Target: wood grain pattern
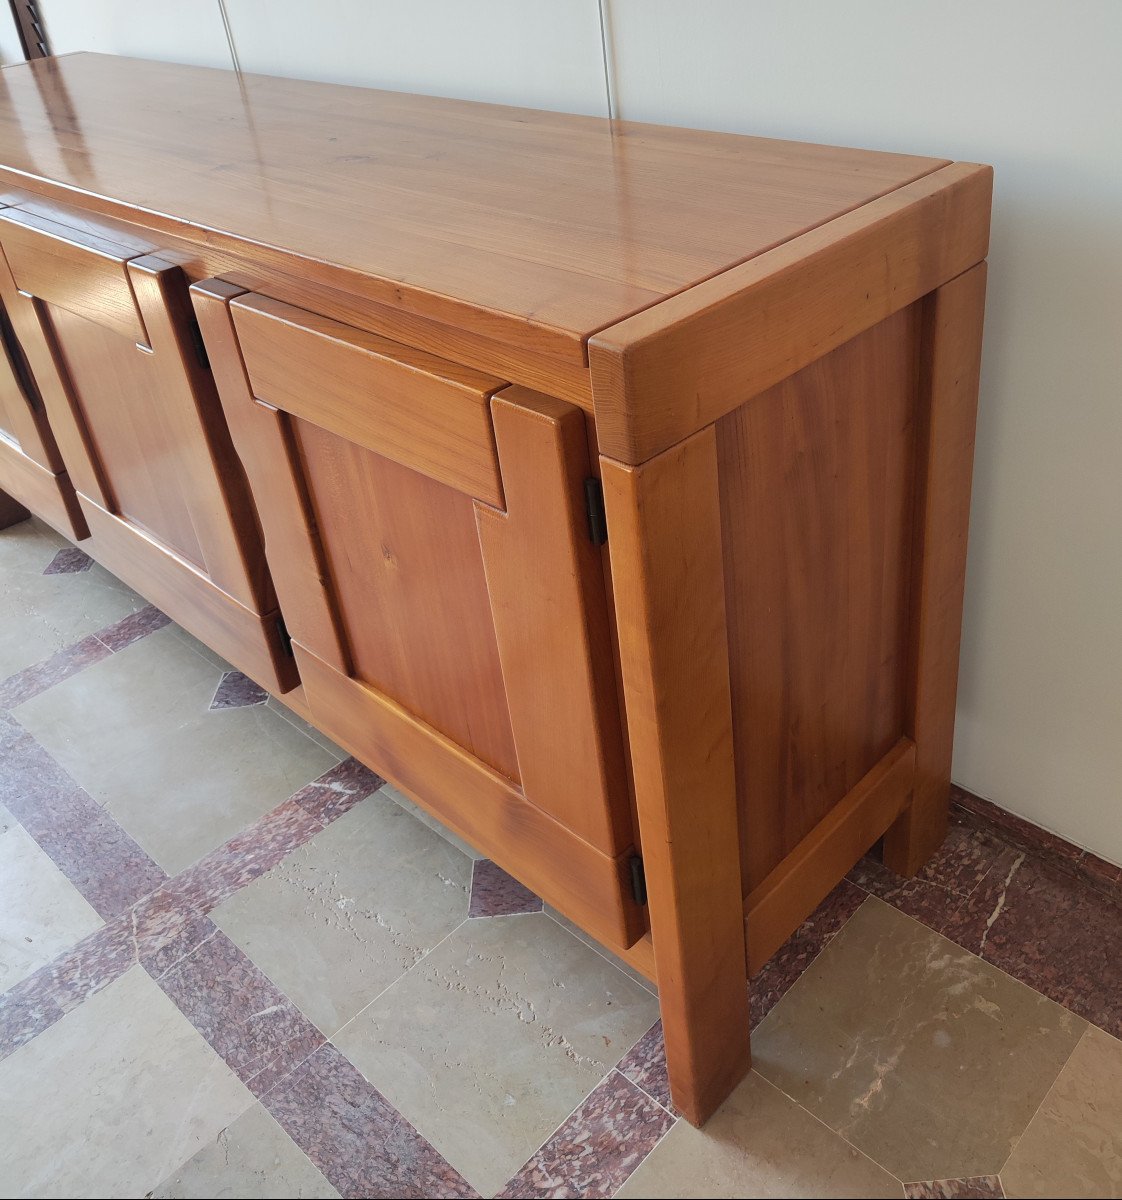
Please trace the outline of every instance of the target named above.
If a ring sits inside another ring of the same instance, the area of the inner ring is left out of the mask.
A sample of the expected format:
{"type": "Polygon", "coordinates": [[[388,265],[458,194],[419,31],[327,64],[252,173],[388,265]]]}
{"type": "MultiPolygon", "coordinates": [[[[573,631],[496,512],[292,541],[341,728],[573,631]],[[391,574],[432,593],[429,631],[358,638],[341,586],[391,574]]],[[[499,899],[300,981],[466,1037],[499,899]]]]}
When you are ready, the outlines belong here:
{"type": "Polygon", "coordinates": [[[13,208],[0,211],[0,241],[19,290],[55,306],[91,319],[135,343],[148,345],[148,335],[124,265],[131,254],[110,240],[13,208]]]}
{"type": "Polygon", "coordinates": [[[630,897],[626,861],[600,853],[528,801],[518,787],[379,692],[355,680],[345,680],[296,643],[297,659],[314,720],[350,752],[403,790],[472,845],[484,847],[491,858],[611,948],[631,946],[642,933],[642,916],[630,897]]]}
{"type": "Polygon", "coordinates": [[[626,462],[641,462],[727,413],[984,259],[988,245],[992,168],[958,162],[934,172],[597,335],[589,344],[601,452],[626,462]]]}
{"type": "Polygon", "coordinates": [[[632,468],[601,458],[624,689],[666,1047],[674,1104],[696,1125],[705,1120],[749,1069],[748,1010],[739,851],[715,434],[710,427],[643,466],[632,468]]]}
{"type": "Polygon", "coordinates": [[[0,434],[16,444],[25,455],[50,472],[57,473],[64,470],[62,460],[48,423],[40,394],[6,311],[0,302],[0,413],[0,434]]]}
{"type": "Polygon", "coordinates": [[[88,210],[125,217],[141,209],[155,234],[186,230],[220,249],[249,245],[265,267],[283,261],[324,285],[539,353],[584,364],[587,334],[939,167],[941,160],[772,141],[179,66],[80,54],[5,69],[0,116],[0,182],[62,200],[81,195],[88,210]],[[81,117],[80,125],[46,121],[41,100],[56,79],[81,117]]]}
{"type": "Polygon", "coordinates": [[[192,300],[205,342],[231,436],[249,477],[264,540],[268,562],[291,635],[335,669],[349,675],[352,665],[339,623],[338,606],[331,585],[316,522],[310,506],[295,445],[287,418],[275,409],[255,402],[240,352],[230,310],[230,301],[243,294],[242,289],[221,280],[208,280],[191,286],[192,300]]]}
{"type": "Polygon", "coordinates": [[[190,330],[194,315],[182,270],[153,255],[129,260],[127,274],[149,334],[153,366],[159,381],[161,402],[158,416],[164,429],[170,453],[168,461],[187,509],[207,575],[215,584],[241,604],[262,613],[276,608],[276,599],[263,554],[251,496],[222,414],[211,371],[202,364],[190,330]]]}
{"type": "Polygon", "coordinates": [[[502,506],[502,491],[488,405],[491,394],[505,385],[503,381],[263,297],[237,298],[230,306],[253,394],[262,401],[491,504],[502,506]]]}
{"type": "Polygon", "coordinates": [[[717,433],[742,869],[745,893],[755,888],[903,735],[907,684],[920,306],[909,306],[720,420],[717,433]]]}
{"type": "Polygon", "coordinates": [[[881,836],[909,801],[916,763],[915,744],[902,738],[766,877],[745,899],[748,963],[750,975],[758,971],[810,915],[834,887],[881,836]]]}
{"type": "Polygon", "coordinates": [[[353,676],[388,696],[510,778],[518,781],[519,771],[472,503],[468,496],[296,418],[290,425],[349,651],[353,676]]]}
{"type": "MultiPolygon", "coordinates": [[[[0,495],[6,494],[7,501],[17,507],[6,510],[12,515],[21,510],[30,510],[68,539],[77,542],[88,537],[89,531],[80,509],[74,489],[65,473],[53,473],[26,455],[12,442],[0,436],[0,495]]],[[[11,523],[24,518],[13,515],[11,523]]]]}
{"type": "Polygon", "coordinates": [[[298,683],[294,660],[280,636],[278,611],[261,614],[247,609],[218,588],[197,567],[168,551],[167,547],[153,542],[133,525],[79,495],[79,502],[92,534],[82,548],[106,568],[163,611],[240,670],[268,690],[280,695],[298,683]]]}
{"type": "Polygon", "coordinates": [[[593,845],[615,856],[634,842],[600,553],[589,537],[583,485],[590,472],[584,415],[571,405],[514,386],[500,393],[491,403],[506,498],[506,513],[476,503],[476,519],[522,784],[527,798],[593,845]]]}
{"type": "Polygon", "coordinates": [[[958,670],[987,265],[982,263],[936,291],[926,302],[921,372],[920,501],[917,507],[917,560],[912,605],[913,626],[912,665],[906,729],[917,745],[913,802],[884,838],[884,863],[901,875],[914,875],[940,843],[946,833],[958,670]]]}

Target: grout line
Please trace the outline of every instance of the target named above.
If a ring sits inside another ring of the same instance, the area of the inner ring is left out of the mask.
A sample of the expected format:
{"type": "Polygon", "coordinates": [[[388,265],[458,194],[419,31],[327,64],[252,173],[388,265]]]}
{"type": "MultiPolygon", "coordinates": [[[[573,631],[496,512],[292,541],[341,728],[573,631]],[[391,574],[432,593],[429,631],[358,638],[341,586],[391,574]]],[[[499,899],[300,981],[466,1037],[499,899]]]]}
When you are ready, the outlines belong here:
{"type": "Polygon", "coordinates": [[[469,922],[470,918],[465,918],[429,949],[408,968],[388,985],[375,995],[359,1010],[333,1033],[329,1036],[324,1034],[326,1040],[334,1045],[334,1039],[355,1021],[374,1004],[417,968],[442,945],[469,922]]]}
{"type": "Polygon", "coordinates": [[[550,918],[562,929],[595,953],[627,978],[641,987],[657,999],[658,995],[656,987],[639,972],[632,968],[625,970],[614,958],[609,956],[610,952],[593,940],[586,940],[576,934],[558,919],[548,910],[543,900],[542,914],[550,918]]]}
{"type": "Polygon", "coordinates": [[[1088,1022],[1087,1027],[1075,1043],[1057,1072],[1055,1078],[1031,1116],[1010,1148],[1009,1154],[996,1174],[1000,1181],[1000,1173],[1008,1167],[1012,1157],[1032,1122],[1041,1111],[1057,1086],[1060,1077],[1069,1064],[1081,1044],[1089,1035],[1091,1028],[1096,1028],[1088,1022]]]}

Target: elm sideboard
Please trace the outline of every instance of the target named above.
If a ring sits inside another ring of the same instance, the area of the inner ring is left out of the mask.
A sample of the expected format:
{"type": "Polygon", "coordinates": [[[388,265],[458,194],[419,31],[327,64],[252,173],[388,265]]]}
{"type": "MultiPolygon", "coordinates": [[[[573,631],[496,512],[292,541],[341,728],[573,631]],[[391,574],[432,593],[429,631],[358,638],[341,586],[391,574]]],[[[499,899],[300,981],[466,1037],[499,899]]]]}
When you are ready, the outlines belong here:
{"type": "Polygon", "coordinates": [[[30,509],[658,984],[673,1097],[687,1118],[702,1123],[750,1066],[747,981],[878,839],[889,867],[913,875],[943,838],[946,825],[991,193],[989,167],[77,54],[0,71],[0,293],[4,308],[0,395],[0,515],[10,523],[30,509]]]}

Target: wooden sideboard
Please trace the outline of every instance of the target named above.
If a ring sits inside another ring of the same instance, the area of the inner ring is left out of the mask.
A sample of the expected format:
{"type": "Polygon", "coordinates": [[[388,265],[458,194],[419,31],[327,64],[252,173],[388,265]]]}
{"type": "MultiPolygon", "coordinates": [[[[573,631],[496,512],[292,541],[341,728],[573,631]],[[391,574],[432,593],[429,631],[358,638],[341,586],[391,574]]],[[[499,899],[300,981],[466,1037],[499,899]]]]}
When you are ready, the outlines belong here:
{"type": "Polygon", "coordinates": [[[893,870],[913,874],[945,836],[989,223],[991,170],[978,165],[652,126],[80,54],[0,71],[0,292],[6,312],[0,384],[0,519],[35,512],[658,984],[674,1102],[701,1123],[750,1066],[747,981],[878,839],[893,870]]]}

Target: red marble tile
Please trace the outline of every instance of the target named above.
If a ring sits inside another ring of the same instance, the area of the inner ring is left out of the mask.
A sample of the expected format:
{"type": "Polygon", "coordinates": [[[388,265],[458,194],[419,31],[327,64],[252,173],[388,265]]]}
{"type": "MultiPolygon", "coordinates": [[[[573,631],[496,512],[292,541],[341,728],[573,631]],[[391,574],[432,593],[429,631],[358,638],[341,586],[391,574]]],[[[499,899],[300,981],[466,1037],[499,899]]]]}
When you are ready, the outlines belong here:
{"type": "Polygon", "coordinates": [[[110,656],[112,651],[95,635],[91,635],[78,642],[62,649],[43,661],[28,667],[0,682],[0,709],[10,709],[38,695],[89,666],[110,656]]]}
{"type": "Polygon", "coordinates": [[[616,1066],[621,1074],[670,1111],[675,1111],[670,1093],[662,1023],[658,1021],[651,1028],[631,1049],[616,1066]]]}
{"type": "Polygon", "coordinates": [[[907,1200],[988,1200],[992,1198],[1004,1200],[1004,1194],[998,1176],[983,1176],[977,1177],[904,1184],[904,1194],[907,1200]]]}
{"type": "Polygon", "coordinates": [[[951,805],[971,814],[989,826],[1003,841],[1040,856],[1072,861],[1079,859],[1084,854],[1080,848],[1060,837],[958,786],[951,786],[951,805]]]}
{"type": "Polygon", "coordinates": [[[182,906],[207,913],[236,892],[274,867],[291,852],[307,842],[325,827],[323,821],[310,813],[291,797],[168,882],[164,889],[182,906]]]}
{"type": "Polygon", "coordinates": [[[477,918],[540,912],[543,907],[542,899],[490,860],[481,859],[474,861],[468,917],[477,918]]]}
{"type": "Polygon", "coordinates": [[[152,605],[148,605],[143,608],[100,630],[94,635],[112,651],[117,652],[146,636],[170,624],[170,618],[152,605]]]}
{"type": "Polygon", "coordinates": [[[263,1095],[324,1042],[323,1036],[233,942],[209,922],[211,932],[190,955],[157,977],[158,984],[218,1054],[256,1096],[263,1095]]]}
{"type": "Polygon", "coordinates": [[[383,785],[387,781],[353,758],[348,758],[331,769],[293,795],[291,801],[322,822],[323,826],[329,825],[383,785]]]}
{"type": "Polygon", "coordinates": [[[964,901],[947,928],[946,935],[1024,983],[1115,1036],[1122,1036],[1122,907],[1054,863],[1011,847],[1005,860],[996,866],[971,897],[964,901]]]}
{"type": "Polygon", "coordinates": [[[517,1174],[498,1196],[513,1198],[611,1198],[675,1123],[677,1119],[617,1071],[611,1072],[517,1174]]]}
{"type": "Polygon", "coordinates": [[[57,552],[41,574],[45,575],[79,573],[89,571],[93,564],[93,560],[84,552],[76,547],[65,547],[57,552]]]}
{"type": "Polygon", "coordinates": [[[59,1020],[64,1015],[50,990],[35,985],[34,975],[21,981],[0,996],[0,1061],[5,1058],[59,1020]]]}
{"type": "Polygon", "coordinates": [[[322,1046],[261,1099],[264,1106],[343,1197],[439,1198],[477,1196],[468,1183],[402,1115],[385,1099],[335,1047],[328,1043],[322,1046]]]}
{"type": "Polygon", "coordinates": [[[749,984],[752,1028],[760,1023],[864,901],[865,891],[844,879],[760,970],[749,984]]]}
{"type": "Polygon", "coordinates": [[[265,704],[269,694],[251,679],[237,670],[223,673],[209,706],[209,711],[219,711],[265,704]]]}
{"type": "Polygon", "coordinates": [[[166,874],[123,830],[48,754],[34,738],[9,718],[0,718],[4,722],[0,737],[0,802],[4,803],[101,917],[108,919],[123,912],[166,880],[166,874]]]}

